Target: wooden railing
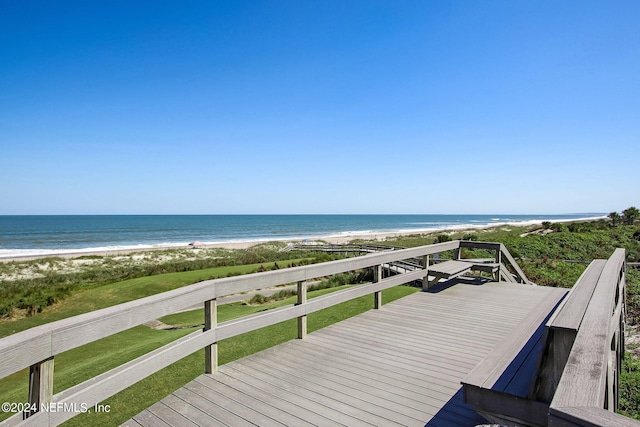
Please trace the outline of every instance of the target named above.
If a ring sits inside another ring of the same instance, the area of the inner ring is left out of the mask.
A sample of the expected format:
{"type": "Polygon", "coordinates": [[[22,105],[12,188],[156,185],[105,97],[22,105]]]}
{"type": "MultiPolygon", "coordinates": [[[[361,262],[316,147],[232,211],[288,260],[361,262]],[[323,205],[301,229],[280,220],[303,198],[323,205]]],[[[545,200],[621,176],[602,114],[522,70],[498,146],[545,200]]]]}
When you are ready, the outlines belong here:
{"type": "MultiPolygon", "coordinates": [[[[459,251],[460,247],[472,247],[490,245],[484,243],[452,241],[420,247],[372,253],[362,256],[324,263],[206,281],[148,297],[43,325],[0,339],[0,379],[26,368],[30,370],[28,402],[34,411],[17,414],[0,425],[57,425],[75,416],[78,411],[68,411],[63,408],[92,407],[107,398],[196,351],[205,348],[205,372],[212,373],[217,371],[217,342],[235,336],[294,318],[298,318],[298,338],[304,338],[306,334],[306,315],[364,295],[374,294],[374,307],[381,307],[381,290],[425,278],[427,261],[423,263],[423,268],[405,269],[403,273],[383,278],[381,266],[400,261],[416,266],[413,259],[427,260],[430,255],[447,251],[459,251]],[[203,303],[205,316],[203,328],[114,369],[53,395],[53,381],[54,359],[56,355],[178,311],[192,307],[203,303]],[[216,299],[223,296],[272,287],[291,283],[298,283],[298,298],[296,304],[217,324],[216,299]],[[374,268],[375,281],[308,300],[304,281],[370,267],[374,268]]],[[[503,246],[494,244],[493,249],[498,248],[502,259],[512,259],[503,246]]],[[[527,282],[522,273],[522,281],[527,282]]]]}
{"type": "MultiPolygon", "coordinates": [[[[461,248],[474,249],[483,249],[494,253],[494,258],[496,263],[500,264],[500,276],[503,280],[516,283],[532,284],[518,265],[513,257],[502,243],[471,241],[453,241],[458,244],[454,250],[453,259],[460,259],[461,248]]],[[[293,245],[292,248],[306,250],[318,251],[343,254],[348,257],[351,254],[358,256],[372,253],[394,251],[405,249],[406,248],[386,245],[364,244],[353,244],[325,244],[321,245],[313,244],[303,244],[293,245]]],[[[420,267],[424,268],[425,262],[435,263],[445,260],[427,259],[423,258],[406,259],[392,262],[387,268],[399,267],[408,269],[420,267]]]]}
{"type": "Polygon", "coordinates": [[[624,349],[625,295],[625,249],[617,249],[607,262],[595,261],[580,279],[584,282],[582,295],[571,295],[565,305],[569,306],[573,298],[573,307],[565,314],[561,308],[557,316],[550,321],[551,326],[568,331],[572,342],[563,346],[559,341],[555,352],[561,352],[565,349],[570,348],[564,367],[560,369],[561,373],[549,409],[549,426],[640,426],[640,423],[615,413],[618,407],[618,382],[624,349]],[[581,317],[578,312],[584,313],[581,317]]]}

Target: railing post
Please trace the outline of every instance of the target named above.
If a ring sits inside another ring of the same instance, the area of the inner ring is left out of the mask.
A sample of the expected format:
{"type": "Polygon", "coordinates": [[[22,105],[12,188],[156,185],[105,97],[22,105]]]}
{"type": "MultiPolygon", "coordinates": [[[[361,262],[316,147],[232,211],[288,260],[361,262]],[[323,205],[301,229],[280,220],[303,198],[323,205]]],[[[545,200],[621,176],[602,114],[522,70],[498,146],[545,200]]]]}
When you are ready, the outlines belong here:
{"type": "MultiPolygon", "coordinates": [[[[383,292],[379,291],[374,293],[374,309],[380,309],[382,306],[382,293],[383,292]]],[[[382,278],[382,265],[378,265],[374,267],[374,283],[375,283],[379,282],[382,278]]]]}
{"type": "Polygon", "coordinates": [[[496,250],[495,259],[497,265],[498,263],[498,268],[496,272],[494,273],[494,277],[493,279],[497,282],[501,281],[500,280],[501,269],[500,266],[502,262],[502,255],[501,246],[499,245],[496,250]]]}
{"type": "Polygon", "coordinates": [[[423,255],[423,259],[425,274],[422,281],[422,289],[424,290],[428,290],[429,286],[428,274],[429,266],[429,259],[430,259],[429,255],[425,255],[424,257],[423,255]]]}
{"type": "MultiPolygon", "coordinates": [[[[205,373],[210,374],[216,373],[218,369],[218,347],[217,342],[205,347],[205,373]]],[[[217,303],[215,298],[211,300],[205,301],[204,305],[205,319],[205,325],[204,329],[205,331],[213,329],[217,326],[217,303]]]]}
{"type": "Polygon", "coordinates": [[[23,418],[25,419],[39,411],[43,405],[49,405],[53,399],[53,384],[54,358],[52,357],[35,364],[30,367],[29,382],[29,396],[28,394],[29,409],[23,413],[23,418]]]}
{"type": "MultiPolygon", "coordinates": [[[[302,305],[306,303],[307,299],[307,288],[306,284],[302,281],[297,281],[297,301],[296,305],[302,305]]],[[[307,315],[303,315],[298,317],[297,321],[298,329],[298,339],[304,339],[307,334],[307,315]]]]}

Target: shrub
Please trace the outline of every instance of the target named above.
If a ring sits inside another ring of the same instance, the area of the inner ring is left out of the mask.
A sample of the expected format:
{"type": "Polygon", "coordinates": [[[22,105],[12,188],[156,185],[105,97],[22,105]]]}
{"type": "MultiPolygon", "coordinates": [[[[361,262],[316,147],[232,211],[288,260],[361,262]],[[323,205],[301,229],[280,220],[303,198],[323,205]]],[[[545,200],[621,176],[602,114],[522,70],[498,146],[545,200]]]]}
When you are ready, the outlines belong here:
{"type": "Polygon", "coordinates": [[[441,234],[436,236],[435,243],[441,243],[445,242],[450,241],[452,240],[451,236],[450,236],[446,234],[441,234]]]}
{"type": "Polygon", "coordinates": [[[623,367],[620,373],[619,404],[619,411],[624,415],[638,419],[640,416],[640,401],[637,396],[640,396],[640,359],[636,358],[630,353],[626,353],[623,362],[623,367]]]}

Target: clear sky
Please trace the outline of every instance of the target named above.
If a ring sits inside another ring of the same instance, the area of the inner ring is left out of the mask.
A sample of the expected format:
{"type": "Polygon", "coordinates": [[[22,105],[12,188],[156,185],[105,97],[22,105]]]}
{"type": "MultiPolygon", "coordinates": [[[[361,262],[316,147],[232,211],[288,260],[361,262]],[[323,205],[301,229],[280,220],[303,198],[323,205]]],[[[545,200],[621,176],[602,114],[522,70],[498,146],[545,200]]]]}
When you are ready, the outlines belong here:
{"type": "Polygon", "coordinates": [[[535,1],[430,1],[235,1],[61,1],[0,0],[0,214],[273,213],[562,213],[619,211],[640,202],[640,1],[587,0],[535,1]]]}

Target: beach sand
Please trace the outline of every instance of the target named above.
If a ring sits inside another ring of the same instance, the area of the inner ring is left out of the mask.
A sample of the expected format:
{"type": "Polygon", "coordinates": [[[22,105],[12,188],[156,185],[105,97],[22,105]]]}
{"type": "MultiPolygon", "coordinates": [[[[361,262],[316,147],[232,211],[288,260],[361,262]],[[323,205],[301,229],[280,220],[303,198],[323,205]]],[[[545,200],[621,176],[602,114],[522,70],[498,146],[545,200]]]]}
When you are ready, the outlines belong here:
{"type": "MultiPolygon", "coordinates": [[[[543,221],[530,221],[520,224],[512,224],[506,223],[484,226],[459,228],[455,227],[441,229],[419,230],[409,230],[401,232],[366,233],[356,233],[337,236],[319,236],[308,239],[285,239],[277,241],[289,243],[300,243],[304,241],[321,241],[334,244],[342,244],[349,243],[355,240],[373,240],[381,242],[387,239],[401,236],[416,235],[434,236],[438,234],[447,234],[465,232],[480,232],[484,230],[507,227],[518,227],[539,226],[543,221]]],[[[174,250],[179,249],[194,249],[189,245],[180,246],[172,245],[170,246],[152,246],[127,249],[99,250],[93,251],[87,250],[58,253],[45,253],[34,255],[28,255],[16,257],[0,257],[0,263],[14,261],[30,261],[49,257],[64,258],[74,258],[90,256],[124,256],[137,253],[174,250]]],[[[198,249],[217,248],[231,250],[247,249],[255,245],[267,243],[267,241],[235,241],[207,244],[198,243],[198,249]]],[[[552,222],[572,222],[576,219],[558,220],[552,222]]],[[[600,219],[605,217],[584,218],[583,220],[591,220],[600,219]]]]}
{"type": "MultiPolygon", "coordinates": [[[[23,261],[30,261],[49,257],[64,258],[75,258],[89,256],[108,256],[127,255],[154,251],[167,251],[179,249],[195,249],[186,244],[185,246],[157,246],[145,248],[103,250],[89,251],[85,250],[76,252],[55,253],[14,257],[0,257],[0,262],[23,261]]],[[[348,235],[336,237],[319,237],[311,241],[321,241],[333,244],[343,244],[351,242],[357,239],[375,240],[382,241],[389,238],[406,235],[426,234],[435,234],[433,233],[422,233],[413,231],[404,233],[400,232],[367,234],[348,235]]],[[[233,241],[231,242],[225,242],[209,244],[198,244],[198,249],[204,249],[217,248],[231,250],[239,250],[246,249],[261,244],[268,243],[264,241],[233,241]]],[[[298,239],[287,239],[278,241],[288,243],[300,243],[304,240],[298,239]]],[[[442,229],[438,234],[447,231],[442,229]]],[[[306,241],[310,239],[303,239],[306,241]]]]}

